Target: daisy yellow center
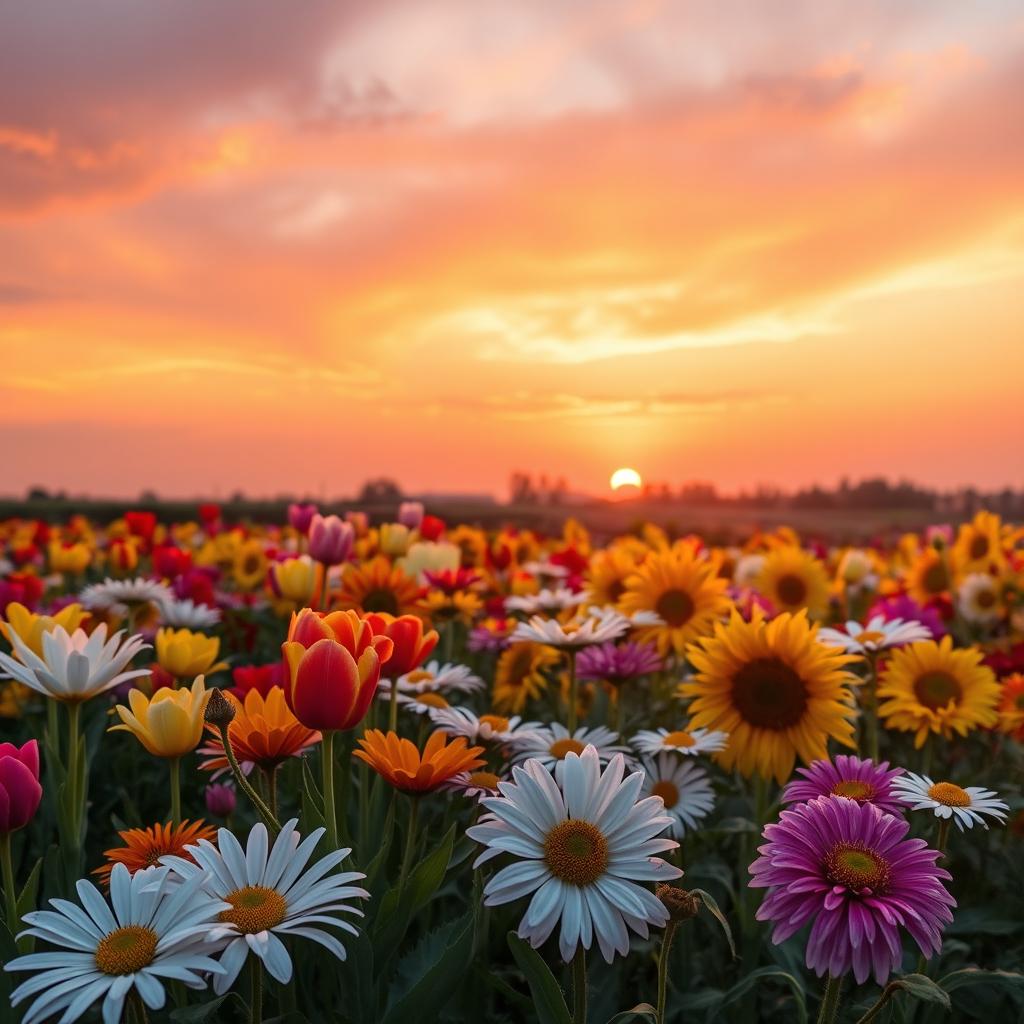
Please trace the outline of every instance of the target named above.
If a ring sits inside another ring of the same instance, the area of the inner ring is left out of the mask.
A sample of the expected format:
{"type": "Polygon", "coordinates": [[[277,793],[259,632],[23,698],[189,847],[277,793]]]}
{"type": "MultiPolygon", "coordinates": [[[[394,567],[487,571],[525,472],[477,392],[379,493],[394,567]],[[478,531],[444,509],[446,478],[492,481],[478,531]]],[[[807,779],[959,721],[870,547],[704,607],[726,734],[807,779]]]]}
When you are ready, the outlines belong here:
{"type": "Polygon", "coordinates": [[[662,780],[655,783],[652,787],[651,791],[652,795],[660,797],[663,801],[666,808],[672,808],[678,803],[679,797],[679,792],[677,786],[669,780],[662,780]]]}
{"type": "Polygon", "coordinates": [[[920,703],[931,710],[938,710],[946,707],[951,701],[958,702],[962,694],[962,689],[958,680],[948,672],[938,670],[924,673],[916,678],[913,686],[915,695],[920,703]]]}
{"type": "Polygon", "coordinates": [[[832,795],[844,797],[860,802],[868,800],[874,795],[875,787],[870,783],[860,780],[842,780],[834,785],[830,791],[832,795]]]}
{"type": "Polygon", "coordinates": [[[469,774],[469,782],[471,786],[476,786],[491,789],[496,789],[500,780],[498,776],[494,773],[486,771],[476,771],[469,774]]]}
{"type": "Polygon", "coordinates": [[[808,701],[806,684],[795,671],[778,658],[757,658],[741,667],[733,677],[732,698],[738,712],[745,721],[755,727],[774,730],[784,730],[797,724],[804,716],[808,701]]]}
{"type": "Polygon", "coordinates": [[[807,584],[800,576],[793,574],[785,574],[778,579],[776,586],[776,593],[781,603],[785,606],[794,606],[803,604],[807,595],[807,584]]]}
{"type": "Polygon", "coordinates": [[[864,630],[856,638],[861,644],[878,643],[886,640],[886,635],[880,631],[872,631],[864,630]]]}
{"type": "Polygon", "coordinates": [[[983,535],[977,535],[972,539],[969,550],[971,559],[975,560],[984,558],[989,553],[989,541],[987,537],[983,535]]]}
{"type": "Polygon", "coordinates": [[[551,744],[549,751],[552,756],[559,760],[564,759],[567,754],[572,753],[581,754],[585,748],[584,744],[573,738],[568,737],[560,739],[551,744]]]}
{"type": "Polygon", "coordinates": [[[481,725],[486,725],[494,732],[504,732],[508,730],[509,726],[509,719],[505,717],[491,714],[485,714],[480,717],[479,721],[481,725]]]}
{"type": "Polygon", "coordinates": [[[847,843],[839,843],[825,857],[825,868],[828,878],[835,884],[857,891],[868,889],[875,893],[884,892],[888,885],[890,870],[888,862],[876,852],[861,844],[847,843]]]}
{"type": "Polygon", "coordinates": [[[107,934],[99,941],[95,954],[96,967],[102,972],[109,975],[125,975],[134,973],[149,965],[155,957],[158,940],[156,933],[148,927],[133,925],[117,929],[107,934]]]}
{"type": "Polygon", "coordinates": [[[949,578],[945,565],[941,562],[935,562],[927,568],[922,577],[922,584],[925,591],[932,594],[937,594],[941,593],[947,589],[949,585],[949,578]]]}
{"type": "Polygon", "coordinates": [[[449,703],[441,694],[433,692],[427,692],[416,697],[417,703],[430,707],[443,708],[449,706],[449,703]]]}
{"type": "Polygon", "coordinates": [[[655,611],[670,627],[677,628],[685,624],[693,616],[695,609],[695,604],[690,594],[681,589],[670,589],[661,594],[655,605],[655,611]]]}
{"type": "Polygon", "coordinates": [[[415,684],[433,680],[433,673],[429,671],[421,669],[417,669],[410,672],[406,677],[407,682],[415,684]]]}
{"type": "Polygon", "coordinates": [[[379,588],[368,592],[363,599],[362,607],[365,612],[381,612],[396,616],[399,614],[398,601],[393,591],[387,589],[379,588]]]}
{"type": "Polygon", "coordinates": [[[275,890],[264,886],[248,886],[232,892],[224,897],[224,901],[230,904],[232,909],[223,911],[219,915],[220,921],[234,924],[244,934],[254,934],[274,928],[283,921],[287,911],[287,905],[283,896],[275,890]]]}
{"type": "Polygon", "coordinates": [[[578,886],[587,886],[596,881],[604,872],[608,863],[609,853],[607,841],[598,828],[591,823],[576,819],[569,819],[556,826],[547,834],[544,844],[544,855],[546,863],[554,876],[565,882],[578,886]]]}
{"type": "Polygon", "coordinates": [[[944,805],[954,807],[966,807],[971,805],[971,797],[961,786],[948,782],[940,782],[931,786],[928,790],[928,797],[944,805]]]}
{"type": "Polygon", "coordinates": [[[664,746],[679,747],[690,747],[694,745],[696,741],[687,731],[673,731],[665,735],[662,741],[664,746]]]}

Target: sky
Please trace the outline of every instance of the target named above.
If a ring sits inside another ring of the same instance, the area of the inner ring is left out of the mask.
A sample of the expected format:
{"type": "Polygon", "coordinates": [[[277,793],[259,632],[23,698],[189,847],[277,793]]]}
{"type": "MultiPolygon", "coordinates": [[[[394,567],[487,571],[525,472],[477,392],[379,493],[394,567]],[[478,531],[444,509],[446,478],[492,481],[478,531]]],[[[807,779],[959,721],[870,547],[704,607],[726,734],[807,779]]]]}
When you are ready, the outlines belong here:
{"type": "Polygon", "coordinates": [[[614,467],[633,466],[649,481],[711,480],[727,491],[764,482],[787,487],[881,474],[940,487],[1022,485],[1024,470],[1024,10],[1014,1],[749,0],[552,0],[525,2],[194,0],[34,0],[0,12],[0,493],[19,494],[32,484],[100,495],[352,494],[367,477],[392,476],[408,490],[505,492],[514,469],[566,477],[574,488],[601,494],[614,467]]]}

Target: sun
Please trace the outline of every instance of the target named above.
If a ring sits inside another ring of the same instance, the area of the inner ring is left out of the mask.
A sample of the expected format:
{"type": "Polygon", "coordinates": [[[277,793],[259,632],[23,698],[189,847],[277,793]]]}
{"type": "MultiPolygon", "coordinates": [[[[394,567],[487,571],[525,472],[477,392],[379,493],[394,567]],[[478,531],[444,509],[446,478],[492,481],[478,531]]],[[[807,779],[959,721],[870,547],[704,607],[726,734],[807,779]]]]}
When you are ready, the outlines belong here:
{"type": "Polygon", "coordinates": [[[610,478],[610,486],[613,491],[617,491],[624,488],[634,488],[639,489],[642,485],[642,479],[639,473],[634,469],[625,467],[614,470],[610,478]]]}

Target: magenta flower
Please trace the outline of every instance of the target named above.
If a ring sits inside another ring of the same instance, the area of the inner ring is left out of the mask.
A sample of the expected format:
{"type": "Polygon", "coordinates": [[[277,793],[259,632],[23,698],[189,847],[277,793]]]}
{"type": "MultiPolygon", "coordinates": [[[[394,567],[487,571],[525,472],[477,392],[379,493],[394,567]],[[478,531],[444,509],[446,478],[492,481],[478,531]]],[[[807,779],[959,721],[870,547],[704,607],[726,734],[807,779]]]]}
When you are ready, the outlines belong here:
{"type": "Polygon", "coordinates": [[[0,743],[0,834],[4,835],[25,827],[34,818],[43,793],[39,781],[39,754],[37,741],[33,739],[18,747],[8,742],[0,743]]]}
{"type": "Polygon", "coordinates": [[[782,794],[783,804],[802,803],[821,796],[834,796],[845,797],[859,803],[872,803],[886,813],[902,815],[906,808],[892,788],[892,781],[903,773],[901,769],[889,769],[888,762],[875,763],[869,759],[862,759],[852,755],[837,755],[834,762],[824,759],[813,762],[809,767],[796,769],[804,778],[791,781],[782,794]]]}
{"type": "Polygon", "coordinates": [[[868,613],[868,619],[880,614],[887,622],[899,619],[906,621],[917,621],[929,630],[933,639],[938,639],[945,635],[947,631],[945,624],[937,608],[933,606],[923,607],[907,595],[897,595],[873,602],[868,613]]]}
{"type": "Polygon", "coordinates": [[[751,886],[770,888],[755,917],[774,922],[773,941],[780,944],[806,925],[811,925],[805,963],[821,977],[827,972],[835,978],[851,971],[859,984],[872,975],[881,986],[902,960],[900,925],[908,931],[926,957],[940,950],[942,928],[953,919],[950,908],[957,904],[943,884],[951,875],[935,865],[940,852],[929,848],[922,839],[905,839],[909,826],[903,818],[887,814],[871,803],[860,803],[841,797],[819,797],[782,812],[778,823],[766,825],[759,858],[750,866],[751,886]]]}
{"type": "Polygon", "coordinates": [[[660,671],[663,666],[663,660],[653,645],[634,642],[627,642],[620,645],[610,642],[582,649],[577,657],[576,667],[579,680],[604,681],[618,684],[637,677],[660,671]]]}
{"type": "Polygon", "coordinates": [[[351,553],[355,538],[355,531],[351,523],[343,522],[337,515],[322,516],[318,514],[313,516],[309,530],[309,553],[313,559],[327,566],[337,565],[346,561],[351,553]]]}
{"type": "Polygon", "coordinates": [[[318,507],[311,503],[291,503],[288,507],[287,513],[289,524],[299,533],[305,536],[309,532],[313,519],[318,513],[318,507]]]}

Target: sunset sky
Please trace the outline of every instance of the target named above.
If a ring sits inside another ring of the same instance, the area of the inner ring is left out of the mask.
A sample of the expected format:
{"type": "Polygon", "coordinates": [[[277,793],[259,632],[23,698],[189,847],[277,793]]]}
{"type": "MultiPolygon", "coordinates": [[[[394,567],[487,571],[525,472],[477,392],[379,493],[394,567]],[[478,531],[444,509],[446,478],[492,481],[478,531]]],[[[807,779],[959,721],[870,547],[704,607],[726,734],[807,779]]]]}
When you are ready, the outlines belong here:
{"type": "Polygon", "coordinates": [[[937,485],[1024,485],[1024,8],[1014,0],[790,1],[784,4],[725,0],[284,3],[279,0],[38,0],[6,5],[0,17],[0,493],[19,494],[32,483],[113,496],[300,492],[350,494],[369,476],[392,475],[408,489],[504,492],[512,469],[565,475],[576,488],[603,492],[614,467],[629,464],[651,480],[711,479],[726,491],[763,481],[788,486],[882,473],[937,485]]]}

